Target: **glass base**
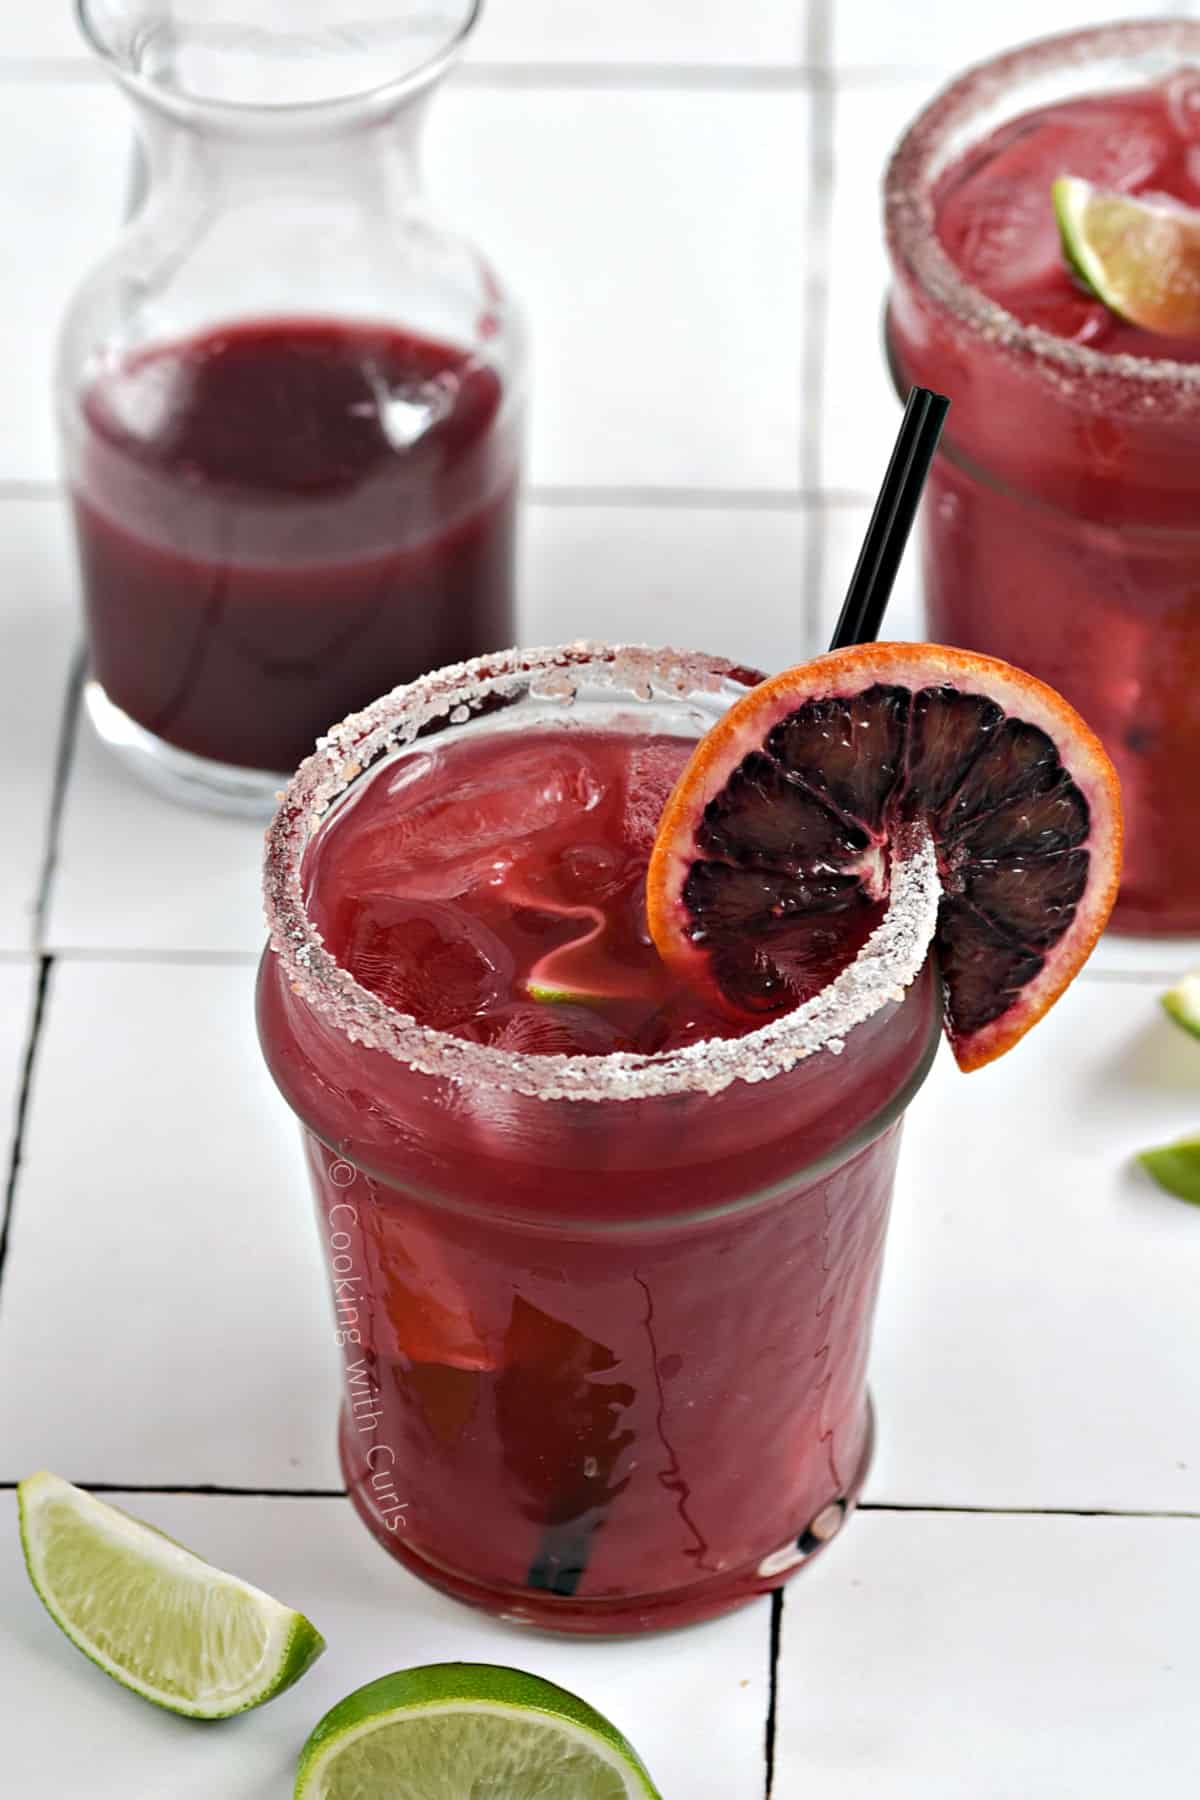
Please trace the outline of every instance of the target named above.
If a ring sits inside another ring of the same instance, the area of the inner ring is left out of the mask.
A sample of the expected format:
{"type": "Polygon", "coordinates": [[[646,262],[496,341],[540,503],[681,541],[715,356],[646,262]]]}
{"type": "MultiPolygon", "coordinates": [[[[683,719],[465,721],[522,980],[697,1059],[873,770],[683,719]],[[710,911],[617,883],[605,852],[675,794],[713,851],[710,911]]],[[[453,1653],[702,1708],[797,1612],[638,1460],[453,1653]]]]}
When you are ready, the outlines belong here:
{"type": "Polygon", "coordinates": [[[92,678],[85,683],[84,696],[88,716],[100,740],[139,779],[169,799],[196,808],[265,821],[272,816],[289,775],[223,764],[180,750],[143,728],[112,702],[99,682],[92,678]]]}
{"type": "Polygon", "coordinates": [[[855,1508],[873,1458],[875,1434],[874,1413],[868,1396],[868,1419],[862,1456],[844,1492],[830,1500],[796,1535],[750,1564],[726,1570],[709,1580],[656,1593],[596,1598],[557,1595],[540,1589],[487,1583],[435,1561],[407,1542],[402,1528],[392,1533],[382,1513],[372,1505],[369,1491],[359,1491],[349,1482],[344,1452],[341,1459],[350,1499],[359,1515],[383,1547],[413,1574],[452,1598],[493,1615],[505,1623],[565,1634],[592,1636],[624,1636],[687,1626],[730,1612],[775,1589],[808,1564],[839,1534],[855,1508]]]}

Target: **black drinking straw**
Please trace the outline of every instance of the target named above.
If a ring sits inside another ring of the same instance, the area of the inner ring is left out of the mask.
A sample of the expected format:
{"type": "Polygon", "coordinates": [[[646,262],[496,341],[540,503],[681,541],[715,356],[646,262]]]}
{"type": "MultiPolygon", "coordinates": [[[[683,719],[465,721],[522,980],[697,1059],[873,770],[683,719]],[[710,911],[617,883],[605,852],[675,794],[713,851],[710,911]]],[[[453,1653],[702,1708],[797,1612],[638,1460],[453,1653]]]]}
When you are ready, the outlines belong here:
{"type": "MultiPolygon", "coordinates": [[[[950,403],[948,399],[926,388],[912,387],[909,393],[902,421],[830,647],[832,651],[876,639],[917,510],[922,490],[950,403]]],[[[581,1495],[573,1506],[571,1492],[565,1488],[561,1498],[562,1522],[547,1522],[525,1580],[529,1587],[565,1596],[573,1595],[586,1568],[593,1535],[606,1510],[602,1505],[587,1511],[581,1495]]],[[[607,1479],[612,1453],[605,1460],[602,1448],[597,1460],[607,1479]]]]}
{"type": "Polygon", "coordinates": [[[948,399],[928,389],[914,386],[910,389],[901,425],[829,649],[833,650],[870,642],[876,639],[917,510],[923,487],[950,403],[948,399]]]}

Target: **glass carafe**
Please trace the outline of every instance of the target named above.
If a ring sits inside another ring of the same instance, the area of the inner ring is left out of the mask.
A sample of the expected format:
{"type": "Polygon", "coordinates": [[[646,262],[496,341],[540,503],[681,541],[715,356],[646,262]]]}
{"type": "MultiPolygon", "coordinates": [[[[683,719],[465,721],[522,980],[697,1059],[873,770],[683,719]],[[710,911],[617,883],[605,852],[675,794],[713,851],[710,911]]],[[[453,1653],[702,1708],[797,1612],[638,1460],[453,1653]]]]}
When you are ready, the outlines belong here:
{"type": "Polygon", "coordinates": [[[57,397],[67,479],[74,504],[89,648],[88,709],[102,740],[173,796],[232,811],[264,812],[280,781],[329,725],[398,682],[512,641],[514,521],[525,383],[520,317],[480,253],[433,222],[421,202],[416,151],[427,100],[468,36],[480,8],[467,0],[241,0],[216,21],[206,0],[78,0],[83,30],[135,106],[140,142],[140,203],[108,258],[83,282],[62,328],[57,397]]]}

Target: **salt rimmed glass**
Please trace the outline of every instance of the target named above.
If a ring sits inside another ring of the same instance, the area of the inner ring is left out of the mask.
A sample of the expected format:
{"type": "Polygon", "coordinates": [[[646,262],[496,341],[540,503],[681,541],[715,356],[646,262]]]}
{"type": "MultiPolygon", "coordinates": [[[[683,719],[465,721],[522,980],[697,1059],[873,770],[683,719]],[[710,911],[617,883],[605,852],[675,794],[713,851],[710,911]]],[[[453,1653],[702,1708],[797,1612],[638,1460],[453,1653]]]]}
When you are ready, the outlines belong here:
{"type": "Polygon", "coordinates": [[[862,1486],[873,1436],[864,1372],[902,1114],[937,1048],[941,995],[927,959],[938,899],[931,846],[918,838],[896,862],[890,911],[852,966],[815,1000],[745,1036],[653,1055],[537,1056],[514,1054],[423,1027],[359,986],[327,953],[304,906],[305,852],[324,824],[385,769],[444,736],[599,728],[697,738],[756,677],[713,658],[581,645],[498,657],[438,672],[392,694],[331,732],[290,784],[268,837],[266,888],[271,943],[260,970],[259,1027],[268,1066],[303,1126],[346,1376],[340,1447],[351,1497],[380,1542],[434,1585],[512,1620],[589,1634],[644,1629],[717,1614],[779,1583],[837,1532],[862,1486]]]}
{"type": "Polygon", "coordinates": [[[1021,322],[965,279],[944,251],[935,231],[934,189],[949,164],[1008,120],[1060,101],[1136,87],[1200,62],[1200,23],[1159,21],[1108,26],[1042,40],[969,70],[924,109],[900,142],[886,177],[886,222],[894,279],[888,318],[888,352],[898,391],[922,382],[950,395],[953,405],[927,490],[921,534],[928,636],[1002,657],[1038,675],[1069,698],[1104,740],[1121,777],[1126,820],[1125,873],[1113,924],[1119,929],[1158,934],[1200,931],[1200,842],[1187,772],[1200,762],[1200,610],[1200,364],[1105,353],[1021,322]]]}

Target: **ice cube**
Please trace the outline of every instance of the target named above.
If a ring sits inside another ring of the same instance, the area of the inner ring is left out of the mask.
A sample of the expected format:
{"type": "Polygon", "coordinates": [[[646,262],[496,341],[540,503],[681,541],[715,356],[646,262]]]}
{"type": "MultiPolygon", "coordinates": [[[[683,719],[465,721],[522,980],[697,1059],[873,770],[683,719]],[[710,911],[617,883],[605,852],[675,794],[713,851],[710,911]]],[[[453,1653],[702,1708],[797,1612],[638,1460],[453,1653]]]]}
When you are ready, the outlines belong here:
{"type": "Polygon", "coordinates": [[[559,891],[568,902],[600,903],[619,890],[625,877],[627,859],[623,852],[611,846],[584,843],[568,845],[560,854],[553,869],[559,891]]]}
{"type": "Polygon", "coordinates": [[[996,298],[1054,279],[1064,266],[1052,199],[1052,183],[1063,174],[1084,178],[1101,188],[1137,193],[1152,182],[1171,154],[1170,135],[1139,105],[1109,97],[1102,101],[1076,103],[1009,126],[958,168],[948,171],[938,209],[938,232],[946,249],[966,276],[996,298]]]}
{"type": "Polygon", "coordinates": [[[603,782],[583,755],[530,747],[527,751],[503,756],[495,773],[480,773],[449,786],[447,765],[440,759],[413,775],[397,774],[388,791],[402,803],[353,838],[354,881],[362,892],[389,892],[427,898],[452,898],[482,884],[503,879],[521,845],[541,833],[593,809],[604,796],[603,782]]]}
{"type": "Polygon", "coordinates": [[[1187,143],[1200,141],[1200,69],[1187,67],[1179,70],[1162,85],[1169,119],[1178,136],[1187,143]]]}
{"type": "Polygon", "coordinates": [[[470,1035],[498,1049],[512,1053],[551,1055],[606,1054],[632,1048],[631,1041],[597,1011],[584,1005],[561,1002],[515,1002],[492,1011],[471,1028],[470,1035]]]}
{"type": "Polygon", "coordinates": [[[654,843],[663,809],[694,746],[689,741],[664,739],[636,747],[629,755],[625,785],[624,836],[629,849],[636,855],[648,857],[654,843]]]}
{"type": "Polygon", "coordinates": [[[391,1006],[437,1029],[448,1030],[494,1006],[512,991],[515,970],[512,954],[498,937],[474,917],[431,904],[375,894],[354,902],[339,960],[357,980],[391,1006]]]}

